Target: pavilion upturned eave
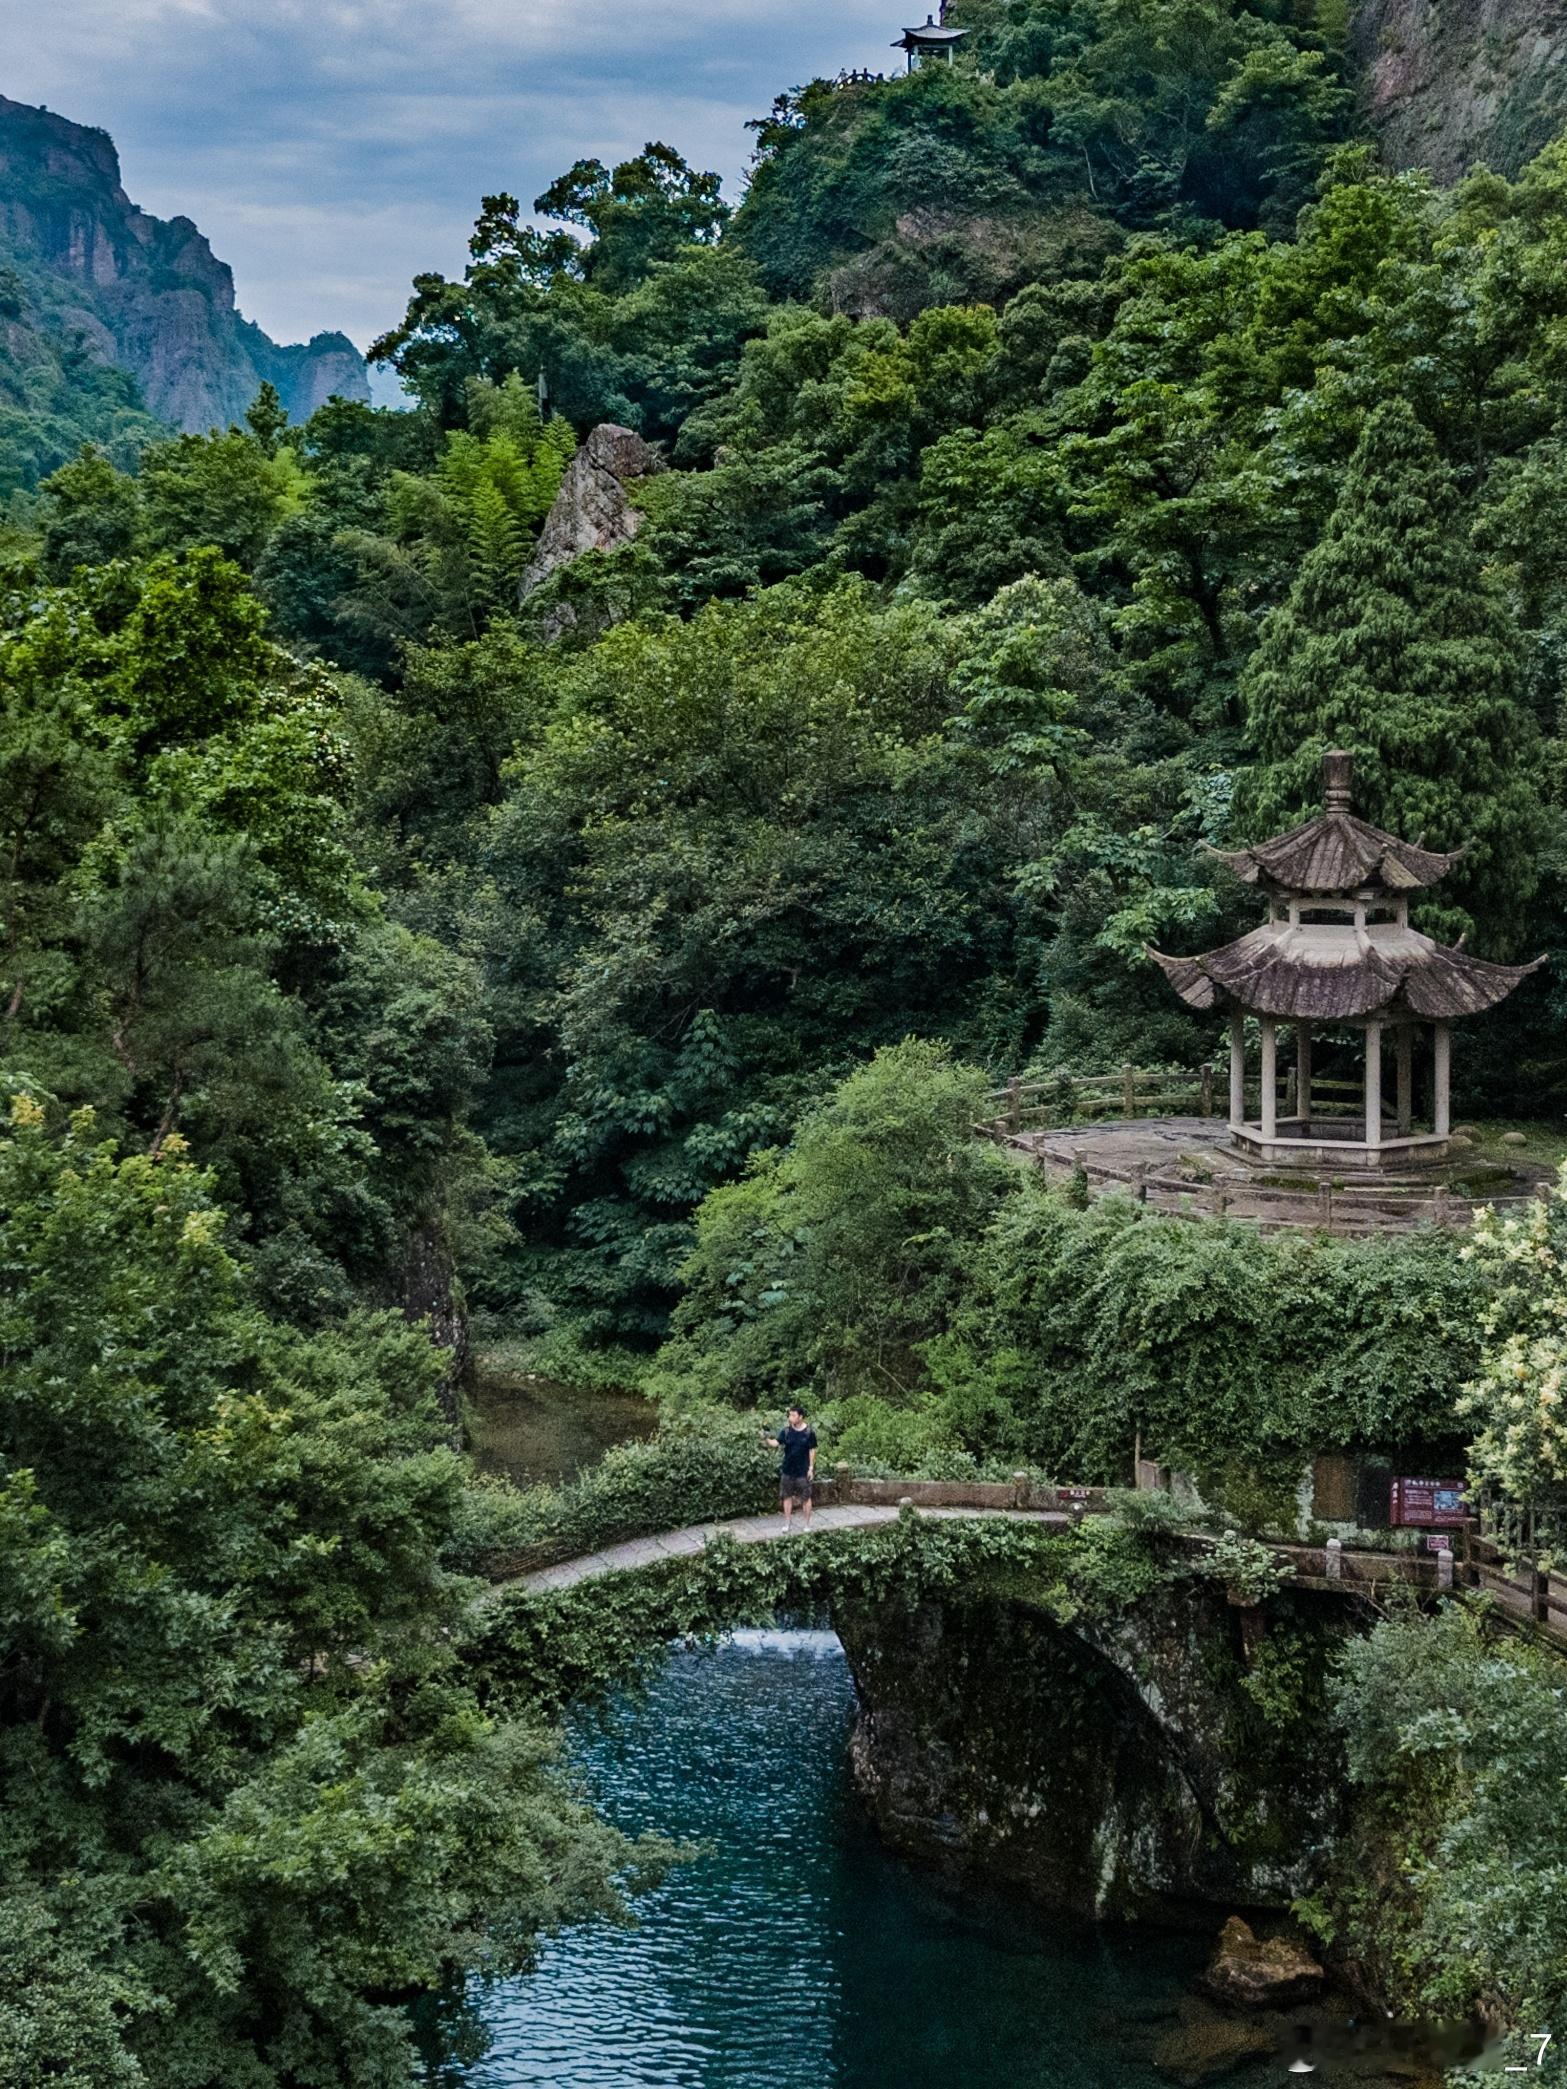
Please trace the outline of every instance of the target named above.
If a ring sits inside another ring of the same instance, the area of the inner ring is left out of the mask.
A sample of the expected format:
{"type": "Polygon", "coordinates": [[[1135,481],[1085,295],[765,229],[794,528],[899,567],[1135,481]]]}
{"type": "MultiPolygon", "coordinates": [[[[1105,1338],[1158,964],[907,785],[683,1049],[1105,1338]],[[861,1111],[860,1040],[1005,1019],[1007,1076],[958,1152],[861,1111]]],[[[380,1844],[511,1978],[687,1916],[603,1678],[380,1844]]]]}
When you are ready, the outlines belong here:
{"type": "Polygon", "coordinates": [[[1366,938],[1340,962],[1311,962],[1289,950],[1286,937],[1265,926],[1218,950],[1185,959],[1147,950],[1184,1003],[1200,1012],[1220,1008],[1261,1017],[1312,1023],[1455,1019],[1482,1012],[1501,1003],[1544,959],[1520,965],[1499,964],[1408,934],[1394,951],[1380,950],[1366,938]]]}

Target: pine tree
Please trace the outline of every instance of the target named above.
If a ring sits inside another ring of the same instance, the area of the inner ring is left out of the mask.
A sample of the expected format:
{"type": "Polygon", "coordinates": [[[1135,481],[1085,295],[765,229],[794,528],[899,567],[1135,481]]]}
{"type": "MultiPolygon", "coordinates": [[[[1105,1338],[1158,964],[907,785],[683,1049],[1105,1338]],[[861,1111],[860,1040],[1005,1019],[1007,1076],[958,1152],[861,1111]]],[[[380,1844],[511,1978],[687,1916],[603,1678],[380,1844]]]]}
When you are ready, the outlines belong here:
{"type": "Polygon", "coordinates": [[[1523,702],[1522,645],[1511,611],[1470,547],[1458,485],[1429,435],[1403,400],[1379,406],[1367,423],[1325,533],[1304,561],[1287,601],[1269,616],[1243,682],[1249,736],[1260,760],[1242,797],[1240,830],[1254,839],[1282,829],[1318,808],[1320,756],[1332,746],[1355,752],[1355,811],[1380,826],[1438,849],[1468,848],[1421,917],[1432,931],[1451,935],[1474,924],[1487,954],[1500,956],[1520,945],[1543,837],[1539,729],[1523,702]]]}

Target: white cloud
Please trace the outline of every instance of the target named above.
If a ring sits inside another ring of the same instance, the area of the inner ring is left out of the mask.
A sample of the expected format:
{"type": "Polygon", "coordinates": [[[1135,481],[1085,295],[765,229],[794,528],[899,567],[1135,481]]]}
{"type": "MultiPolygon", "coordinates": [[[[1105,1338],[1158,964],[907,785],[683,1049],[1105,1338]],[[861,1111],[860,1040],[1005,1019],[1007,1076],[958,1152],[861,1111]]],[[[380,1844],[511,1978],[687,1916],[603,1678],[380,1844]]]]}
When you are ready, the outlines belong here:
{"type": "Polygon", "coordinates": [[[840,66],[890,67],[900,0],[3,0],[9,31],[0,91],[108,129],[119,144],[128,193],[159,215],[190,215],[234,268],[241,309],[281,339],[339,325],[362,343],[400,316],[411,275],[420,269],[458,269],[481,194],[507,188],[527,202],[579,156],[614,160],[659,136],[738,187],[750,146],[744,121],[765,112],[777,92],[840,66]]]}

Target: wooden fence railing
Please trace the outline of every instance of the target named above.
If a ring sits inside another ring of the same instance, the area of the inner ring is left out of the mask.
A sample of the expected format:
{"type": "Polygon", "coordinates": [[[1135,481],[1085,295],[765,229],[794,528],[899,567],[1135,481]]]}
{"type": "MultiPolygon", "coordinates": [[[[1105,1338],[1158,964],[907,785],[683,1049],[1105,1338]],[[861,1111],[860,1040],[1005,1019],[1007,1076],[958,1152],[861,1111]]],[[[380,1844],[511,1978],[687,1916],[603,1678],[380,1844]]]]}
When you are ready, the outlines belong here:
{"type": "Polygon", "coordinates": [[[1171,1216],[1188,1219],[1230,1217],[1267,1230],[1289,1228],[1344,1236],[1411,1229],[1423,1224],[1467,1229],[1480,1209],[1519,1210],[1530,1200],[1525,1196],[1478,1199],[1451,1192],[1444,1184],[1374,1184],[1326,1179],[1297,1188],[1231,1174],[1207,1180],[1142,1163],[1120,1164],[1096,1159],[1086,1148],[1061,1153],[1023,1145],[1024,1156],[1057,1183],[1080,1179],[1089,1194],[1120,1193],[1171,1216]]]}
{"type": "Polygon", "coordinates": [[[1128,1064],[1115,1072],[1080,1074],[1061,1072],[1029,1079],[1015,1078],[988,1096],[997,1113],[980,1128],[1002,1135],[1104,1119],[1174,1115],[1215,1116],[1218,1078],[1213,1065],[1192,1069],[1170,1067],[1143,1069],[1128,1064]]]}
{"type": "MultiPolygon", "coordinates": [[[[1297,1587],[1371,1599],[1396,1588],[1408,1588],[1432,1597],[1469,1592],[1488,1597],[1496,1617],[1510,1628],[1531,1630],[1567,1654],[1567,1572],[1539,1565],[1535,1558],[1518,1558],[1504,1541],[1522,1529],[1512,1506],[1487,1501],[1477,1522],[1451,1533],[1451,1550],[1375,1550],[1330,1540],[1322,1545],[1270,1540],[1269,1549],[1297,1587]]],[[[1115,1511],[1115,1496],[1103,1488],[1043,1485],[1022,1472],[1003,1482],[870,1479],[841,1464],[818,1477],[816,1495],[819,1505],[857,1504],[1058,1514],[1072,1520],[1115,1511]]],[[[1528,1527],[1541,1540],[1557,1531],[1558,1522],[1543,1523],[1535,1512],[1528,1527]]],[[[1200,1533],[1190,1533],[1189,1543],[1205,1547],[1214,1541],[1200,1533]]]]}

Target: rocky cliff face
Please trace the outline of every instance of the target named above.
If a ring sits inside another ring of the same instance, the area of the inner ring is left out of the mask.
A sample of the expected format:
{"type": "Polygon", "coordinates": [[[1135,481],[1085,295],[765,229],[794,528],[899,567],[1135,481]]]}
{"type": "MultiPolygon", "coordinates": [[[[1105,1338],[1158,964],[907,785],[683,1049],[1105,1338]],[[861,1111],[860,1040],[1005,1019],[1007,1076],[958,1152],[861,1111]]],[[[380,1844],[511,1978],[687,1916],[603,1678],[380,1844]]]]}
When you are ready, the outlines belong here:
{"type": "Polygon", "coordinates": [[[131,204],[120,183],[118,156],[108,134],[0,96],[0,259],[17,269],[35,292],[51,326],[81,337],[97,357],[134,375],[151,412],[185,430],[200,431],[239,419],[264,379],[275,384],[292,418],[302,419],[332,393],[369,400],[363,360],[345,335],[324,332],[305,344],[281,346],[237,313],[232,273],[188,217],[162,221],[131,204]]]}
{"type": "Polygon", "coordinates": [[[1454,180],[1478,160],[1510,176],[1567,125],[1567,0],[1359,0],[1353,15],[1353,44],[1364,69],[1368,113],[1387,157],[1396,167],[1424,167],[1443,182],[1454,180]]]}
{"type": "Polygon", "coordinates": [[[911,1616],[851,1605],[834,1613],[856,1680],[861,1712],[851,1751],[857,1783],[878,1829],[892,1845],[949,1869],[1018,1887],[1049,1907],[1089,1918],[1197,1918],[1216,1907],[1282,1907],[1312,1886],[1343,1809],[1343,1777],[1319,1695],[1331,1651],[1348,1625],[1330,1605],[1282,1596],[1265,1615],[1236,1612],[1212,1584],[1174,1587],[1142,1601],[1115,1625],[1065,1627],[1032,1603],[1008,1598],[926,1602],[911,1616]]]}

